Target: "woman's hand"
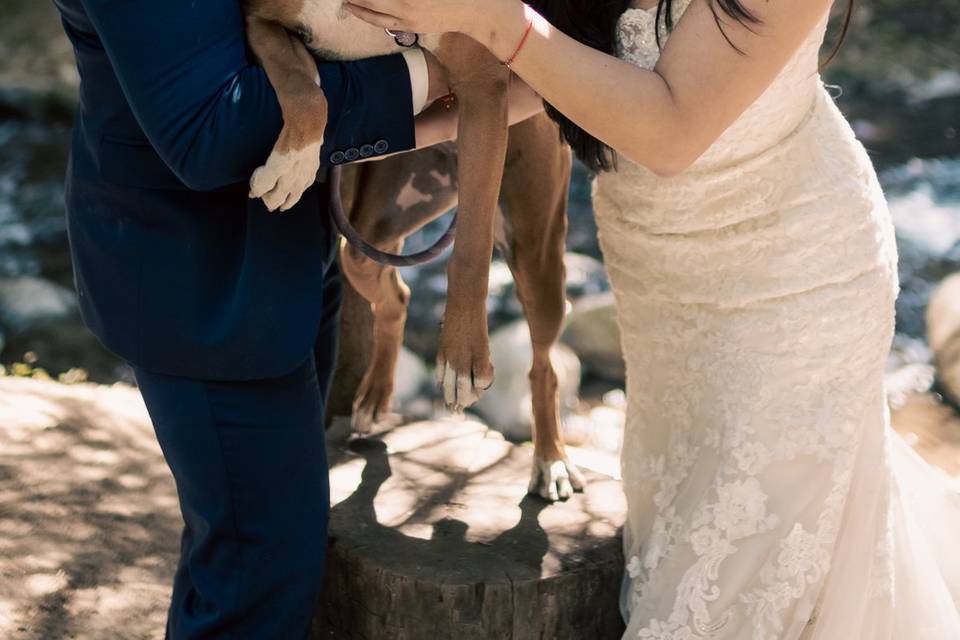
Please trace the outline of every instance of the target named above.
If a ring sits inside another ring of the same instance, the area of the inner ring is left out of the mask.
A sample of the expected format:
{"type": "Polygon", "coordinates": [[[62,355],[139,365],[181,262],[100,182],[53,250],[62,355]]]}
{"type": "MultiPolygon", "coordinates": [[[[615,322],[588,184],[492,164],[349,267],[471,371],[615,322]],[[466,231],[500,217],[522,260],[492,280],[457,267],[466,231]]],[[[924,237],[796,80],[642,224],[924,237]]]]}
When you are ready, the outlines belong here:
{"type": "Polygon", "coordinates": [[[493,0],[347,0],[345,7],[356,16],[374,25],[394,31],[403,31],[421,34],[455,32],[468,33],[478,20],[478,15],[483,13],[477,5],[493,0]]]}
{"type": "Polygon", "coordinates": [[[383,27],[419,32],[458,31],[482,43],[503,61],[513,58],[511,69],[573,122],[629,159],[665,177],[681,172],[702,155],[743,112],[760,97],[828,13],[831,0],[741,0],[747,12],[758,19],[754,25],[718,17],[712,0],[693,0],[673,30],[654,69],[649,71],[595,50],[559,32],[517,0],[348,0],[355,15],[383,27]]]}

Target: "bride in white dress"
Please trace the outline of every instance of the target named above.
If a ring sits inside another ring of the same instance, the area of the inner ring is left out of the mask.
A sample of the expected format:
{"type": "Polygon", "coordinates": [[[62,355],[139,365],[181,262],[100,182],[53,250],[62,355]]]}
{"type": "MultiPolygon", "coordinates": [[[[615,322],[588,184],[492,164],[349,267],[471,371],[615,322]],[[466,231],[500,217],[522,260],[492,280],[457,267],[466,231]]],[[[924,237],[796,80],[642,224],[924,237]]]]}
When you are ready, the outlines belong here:
{"type": "Polygon", "coordinates": [[[599,176],[595,205],[606,265],[615,291],[626,362],[629,405],[622,464],[629,509],[624,541],[627,563],[621,604],[629,626],[624,637],[666,640],[960,640],[960,561],[951,557],[960,528],[956,494],[891,431],[883,384],[884,365],[894,330],[894,302],[898,289],[893,227],[871,162],[822,84],[817,67],[830,4],[827,0],[672,0],[650,8],[630,7],[617,22],[616,61],[558,34],[515,0],[487,0],[481,16],[472,0],[357,0],[357,14],[381,25],[408,31],[458,30],[478,38],[566,116],[620,152],[619,170],[599,176]]]}

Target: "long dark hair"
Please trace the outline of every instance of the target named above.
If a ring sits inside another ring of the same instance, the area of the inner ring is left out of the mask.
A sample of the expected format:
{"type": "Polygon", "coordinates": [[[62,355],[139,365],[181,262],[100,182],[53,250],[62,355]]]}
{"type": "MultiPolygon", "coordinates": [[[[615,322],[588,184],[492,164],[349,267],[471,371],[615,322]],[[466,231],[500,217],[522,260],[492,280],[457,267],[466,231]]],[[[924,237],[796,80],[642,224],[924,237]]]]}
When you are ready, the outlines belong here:
{"type": "MultiPolygon", "coordinates": [[[[582,43],[605,53],[616,55],[617,24],[621,15],[630,7],[632,0],[533,0],[532,5],[555,27],[582,43]]],[[[578,158],[589,168],[595,171],[610,171],[616,169],[616,153],[608,146],[585,132],[550,105],[546,104],[546,112],[559,125],[561,137],[570,145],[578,158]]],[[[723,22],[723,16],[749,28],[760,24],[760,20],[738,0],[708,0],[718,27],[732,46],[739,51],[726,34],[723,22]]],[[[669,32],[673,27],[673,0],[659,0],[656,15],[656,36],[658,44],[662,42],[661,19],[669,32]]],[[[830,62],[837,53],[850,27],[855,0],[848,1],[837,42],[823,64],[830,62]]]]}

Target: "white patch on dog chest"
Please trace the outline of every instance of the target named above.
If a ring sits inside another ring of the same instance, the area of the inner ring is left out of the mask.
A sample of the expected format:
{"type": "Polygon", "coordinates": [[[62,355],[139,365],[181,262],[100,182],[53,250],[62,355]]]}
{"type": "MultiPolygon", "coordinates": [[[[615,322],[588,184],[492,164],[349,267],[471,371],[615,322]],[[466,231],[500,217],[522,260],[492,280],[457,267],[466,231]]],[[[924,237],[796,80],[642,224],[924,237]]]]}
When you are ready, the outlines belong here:
{"type": "MultiPolygon", "coordinates": [[[[303,0],[303,5],[297,17],[298,24],[302,26],[309,38],[307,45],[322,58],[333,60],[356,60],[399,52],[405,49],[382,30],[355,17],[344,8],[342,0],[303,0]]],[[[432,51],[439,47],[440,35],[435,34],[420,35],[420,46],[432,51]]]]}
{"type": "Polygon", "coordinates": [[[304,27],[309,37],[308,46],[323,58],[341,60],[357,60],[402,51],[401,47],[381,29],[358,19],[343,8],[342,0],[304,0],[302,8],[297,17],[298,23],[304,27]]]}

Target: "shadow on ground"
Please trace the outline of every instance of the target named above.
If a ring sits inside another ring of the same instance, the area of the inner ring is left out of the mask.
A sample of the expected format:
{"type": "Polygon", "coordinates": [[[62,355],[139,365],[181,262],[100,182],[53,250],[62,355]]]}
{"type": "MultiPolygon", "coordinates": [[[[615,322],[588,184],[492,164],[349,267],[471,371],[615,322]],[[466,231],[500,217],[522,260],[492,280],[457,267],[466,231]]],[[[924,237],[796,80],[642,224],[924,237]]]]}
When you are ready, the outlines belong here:
{"type": "MultiPolygon", "coordinates": [[[[0,376],[0,637],[5,640],[116,639],[162,639],[167,601],[178,552],[180,521],[174,484],[160,452],[139,394],[129,386],[66,385],[44,380],[0,376]]],[[[466,426],[467,435],[491,434],[464,448],[462,431],[441,423],[423,423],[417,429],[399,429],[384,441],[359,441],[332,456],[335,489],[333,515],[334,549],[379,536],[388,543],[378,557],[395,571],[418,564],[440,579],[475,591],[476,567],[486,567],[491,584],[502,586],[547,577],[590,564],[600,552],[611,576],[608,596],[615,592],[619,563],[615,537],[619,522],[609,514],[615,481],[601,490],[602,483],[565,505],[555,506],[524,496],[524,478],[529,470],[530,449],[508,444],[477,422],[466,426]]],[[[467,601],[450,605],[461,616],[472,616],[467,601]]]]}
{"type": "Polygon", "coordinates": [[[179,517],[174,486],[154,438],[136,390],[85,385],[67,386],[22,379],[0,378],[0,636],[7,639],[120,638],[127,640],[162,637],[164,610],[179,540],[179,517]]]}
{"type": "MultiPolygon", "coordinates": [[[[127,386],[68,385],[29,379],[0,377],[0,637],[5,640],[116,639],[161,639],[169,589],[177,556],[180,522],[175,491],[137,391],[127,386]]],[[[420,569],[455,584],[460,573],[486,567],[493,585],[537,580],[610,559],[608,545],[617,524],[608,489],[595,479],[588,491],[566,505],[550,506],[516,491],[517,474],[526,473],[530,451],[486,437],[465,449],[452,430],[432,426],[354,444],[334,455],[333,555],[344,549],[354,552],[373,539],[384,541],[375,566],[399,575],[420,569]]],[[[960,418],[926,396],[916,396],[895,414],[895,424],[924,456],[956,476],[960,471],[960,418]]],[[[448,603],[447,609],[482,620],[484,613],[471,610],[467,599],[448,603]]],[[[615,592],[619,566],[611,566],[598,573],[612,578],[597,589],[615,592]]],[[[543,625],[543,611],[533,611],[524,619],[543,625]]]]}

